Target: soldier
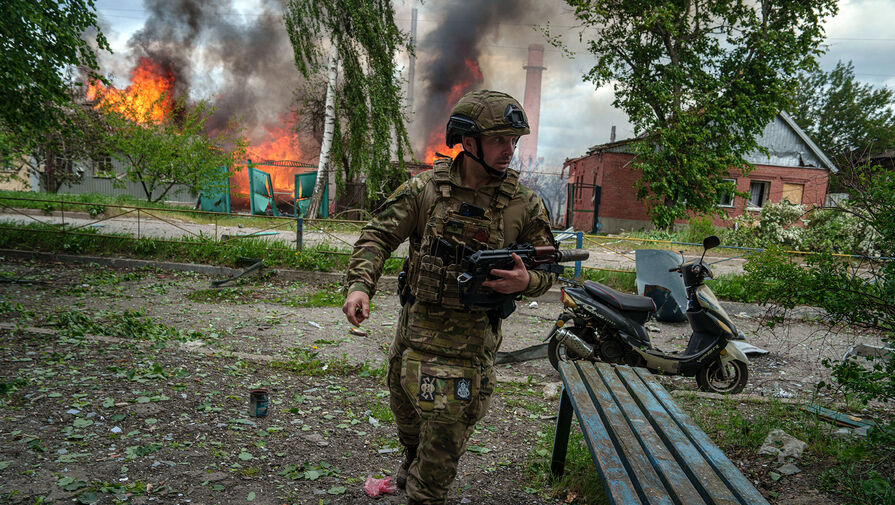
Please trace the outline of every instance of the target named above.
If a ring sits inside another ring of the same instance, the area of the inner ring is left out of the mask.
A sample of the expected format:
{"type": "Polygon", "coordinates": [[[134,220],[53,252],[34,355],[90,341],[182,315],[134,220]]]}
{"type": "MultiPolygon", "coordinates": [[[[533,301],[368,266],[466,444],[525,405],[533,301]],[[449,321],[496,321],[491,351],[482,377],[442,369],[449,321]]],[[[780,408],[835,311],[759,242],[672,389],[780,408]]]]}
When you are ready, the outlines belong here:
{"type": "MultiPolygon", "coordinates": [[[[466,94],[454,107],[446,127],[446,143],[449,148],[461,142],[463,150],[453,159],[436,160],[431,171],[423,172],[400,186],[378,210],[375,216],[362,230],[351,257],[347,275],[347,297],[343,309],[349,322],[356,326],[369,317],[369,302],[386,259],[406,238],[410,240],[409,257],[405,264],[406,283],[399,287],[403,305],[396,335],[390,348],[387,381],[400,441],[405,449],[405,460],[397,473],[396,484],[407,492],[409,504],[442,504],[455,477],[459,460],[476,423],[485,415],[496,383],[493,362],[502,340],[501,321],[494,310],[460,303],[457,278],[460,273],[460,246],[475,250],[505,247],[512,243],[553,245],[548,216],[541,200],[529,189],[518,183],[518,172],[509,168],[519,137],[531,132],[520,104],[508,94],[485,90],[466,94]]],[[[542,271],[528,271],[516,255],[513,270],[491,270],[496,278],[482,283],[490,292],[537,296],[548,290],[555,276],[542,271]]]]}

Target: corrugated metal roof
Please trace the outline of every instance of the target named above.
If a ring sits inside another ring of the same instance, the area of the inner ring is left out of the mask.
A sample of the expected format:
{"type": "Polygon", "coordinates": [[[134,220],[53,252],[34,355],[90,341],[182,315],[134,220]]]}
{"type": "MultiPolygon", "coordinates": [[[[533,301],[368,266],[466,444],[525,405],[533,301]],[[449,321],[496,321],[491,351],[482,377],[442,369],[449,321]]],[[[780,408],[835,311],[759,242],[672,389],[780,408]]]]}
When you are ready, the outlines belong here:
{"type": "MultiPolygon", "coordinates": [[[[749,154],[744,159],[750,163],[755,164],[794,167],[815,167],[837,173],[838,169],[786,112],[780,112],[771,123],[766,126],[758,141],[759,145],[768,149],[767,155],[757,151],[749,154]]],[[[636,139],[628,139],[594,146],[587,150],[588,155],[600,152],[614,152],[634,154],[631,144],[636,139]]]]}

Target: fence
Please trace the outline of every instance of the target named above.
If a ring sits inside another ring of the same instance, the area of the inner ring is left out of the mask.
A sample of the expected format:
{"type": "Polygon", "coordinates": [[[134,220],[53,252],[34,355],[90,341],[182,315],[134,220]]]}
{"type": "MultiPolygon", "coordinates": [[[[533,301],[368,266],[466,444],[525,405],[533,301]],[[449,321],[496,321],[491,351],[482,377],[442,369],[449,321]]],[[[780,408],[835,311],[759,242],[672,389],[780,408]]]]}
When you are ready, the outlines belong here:
{"type": "MultiPolygon", "coordinates": [[[[139,240],[146,237],[171,242],[170,237],[190,237],[198,240],[222,244],[245,238],[266,238],[294,244],[295,250],[301,250],[308,228],[330,240],[352,246],[354,245],[330,230],[335,226],[354,227],[358,229],[365,223],[361,221],[334,219],[310,219],[244,214],[228,214],[192,209],[182,209],[167,207],[147,207],[123,204],[113,204],[12,197],[1,197],[0,209],[19,216],[26,222],[37,223],[58,229],[52,230],[35,230],[44,233],[87,234],[87,229],[94,230],[113,223],[117,231],[130,236],[105,234],[92,231],[89,235],[93,236],[139,240]],[[39,214],[33,211],[43,209],[45,213],[39,214]]],[[[3,224],[0,229],[19,229],[3,224]]],[[[326,251],[335,254],[349,254],[342,251],[326,251]]]]}

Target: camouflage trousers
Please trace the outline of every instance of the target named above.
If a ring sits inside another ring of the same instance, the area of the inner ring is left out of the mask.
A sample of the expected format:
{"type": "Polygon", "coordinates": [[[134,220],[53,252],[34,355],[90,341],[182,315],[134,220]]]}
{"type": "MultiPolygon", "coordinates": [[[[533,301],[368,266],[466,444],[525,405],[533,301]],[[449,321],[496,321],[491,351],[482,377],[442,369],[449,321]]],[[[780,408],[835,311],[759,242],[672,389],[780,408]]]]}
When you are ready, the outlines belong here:
{"type": "Polygon", "coordinates": [[[387,380],[390,392],[390,406],[393,411],[400,441],[405,446],[418,446],[416,458],[409,468],[406,489],[409,504],[443,504],[456,475],[459,459],[466,450],[467,441],[473,432],[475,424],[486,414],[496,382],[493,368],[477,369],[472,361],[460,362],[430,354],[423,354],[404,348],[397,341],[391,348],[387,380]],[[467,378],[470,389],[466,390],[467,378]]]}

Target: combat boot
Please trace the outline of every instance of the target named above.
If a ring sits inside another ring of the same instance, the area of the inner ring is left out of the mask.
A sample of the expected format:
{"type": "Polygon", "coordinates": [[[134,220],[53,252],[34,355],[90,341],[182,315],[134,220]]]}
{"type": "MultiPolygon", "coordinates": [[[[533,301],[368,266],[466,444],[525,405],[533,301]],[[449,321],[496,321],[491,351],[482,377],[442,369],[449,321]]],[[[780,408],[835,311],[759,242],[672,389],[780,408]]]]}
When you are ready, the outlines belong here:
{"type": "Polygon", "coordinates": [[[397,473],[396,484],[398,488],[404,490],[406,487],[406,483],[409,469],[417,454],[417,446],[405,446],[405,459],[397,473]]]}

